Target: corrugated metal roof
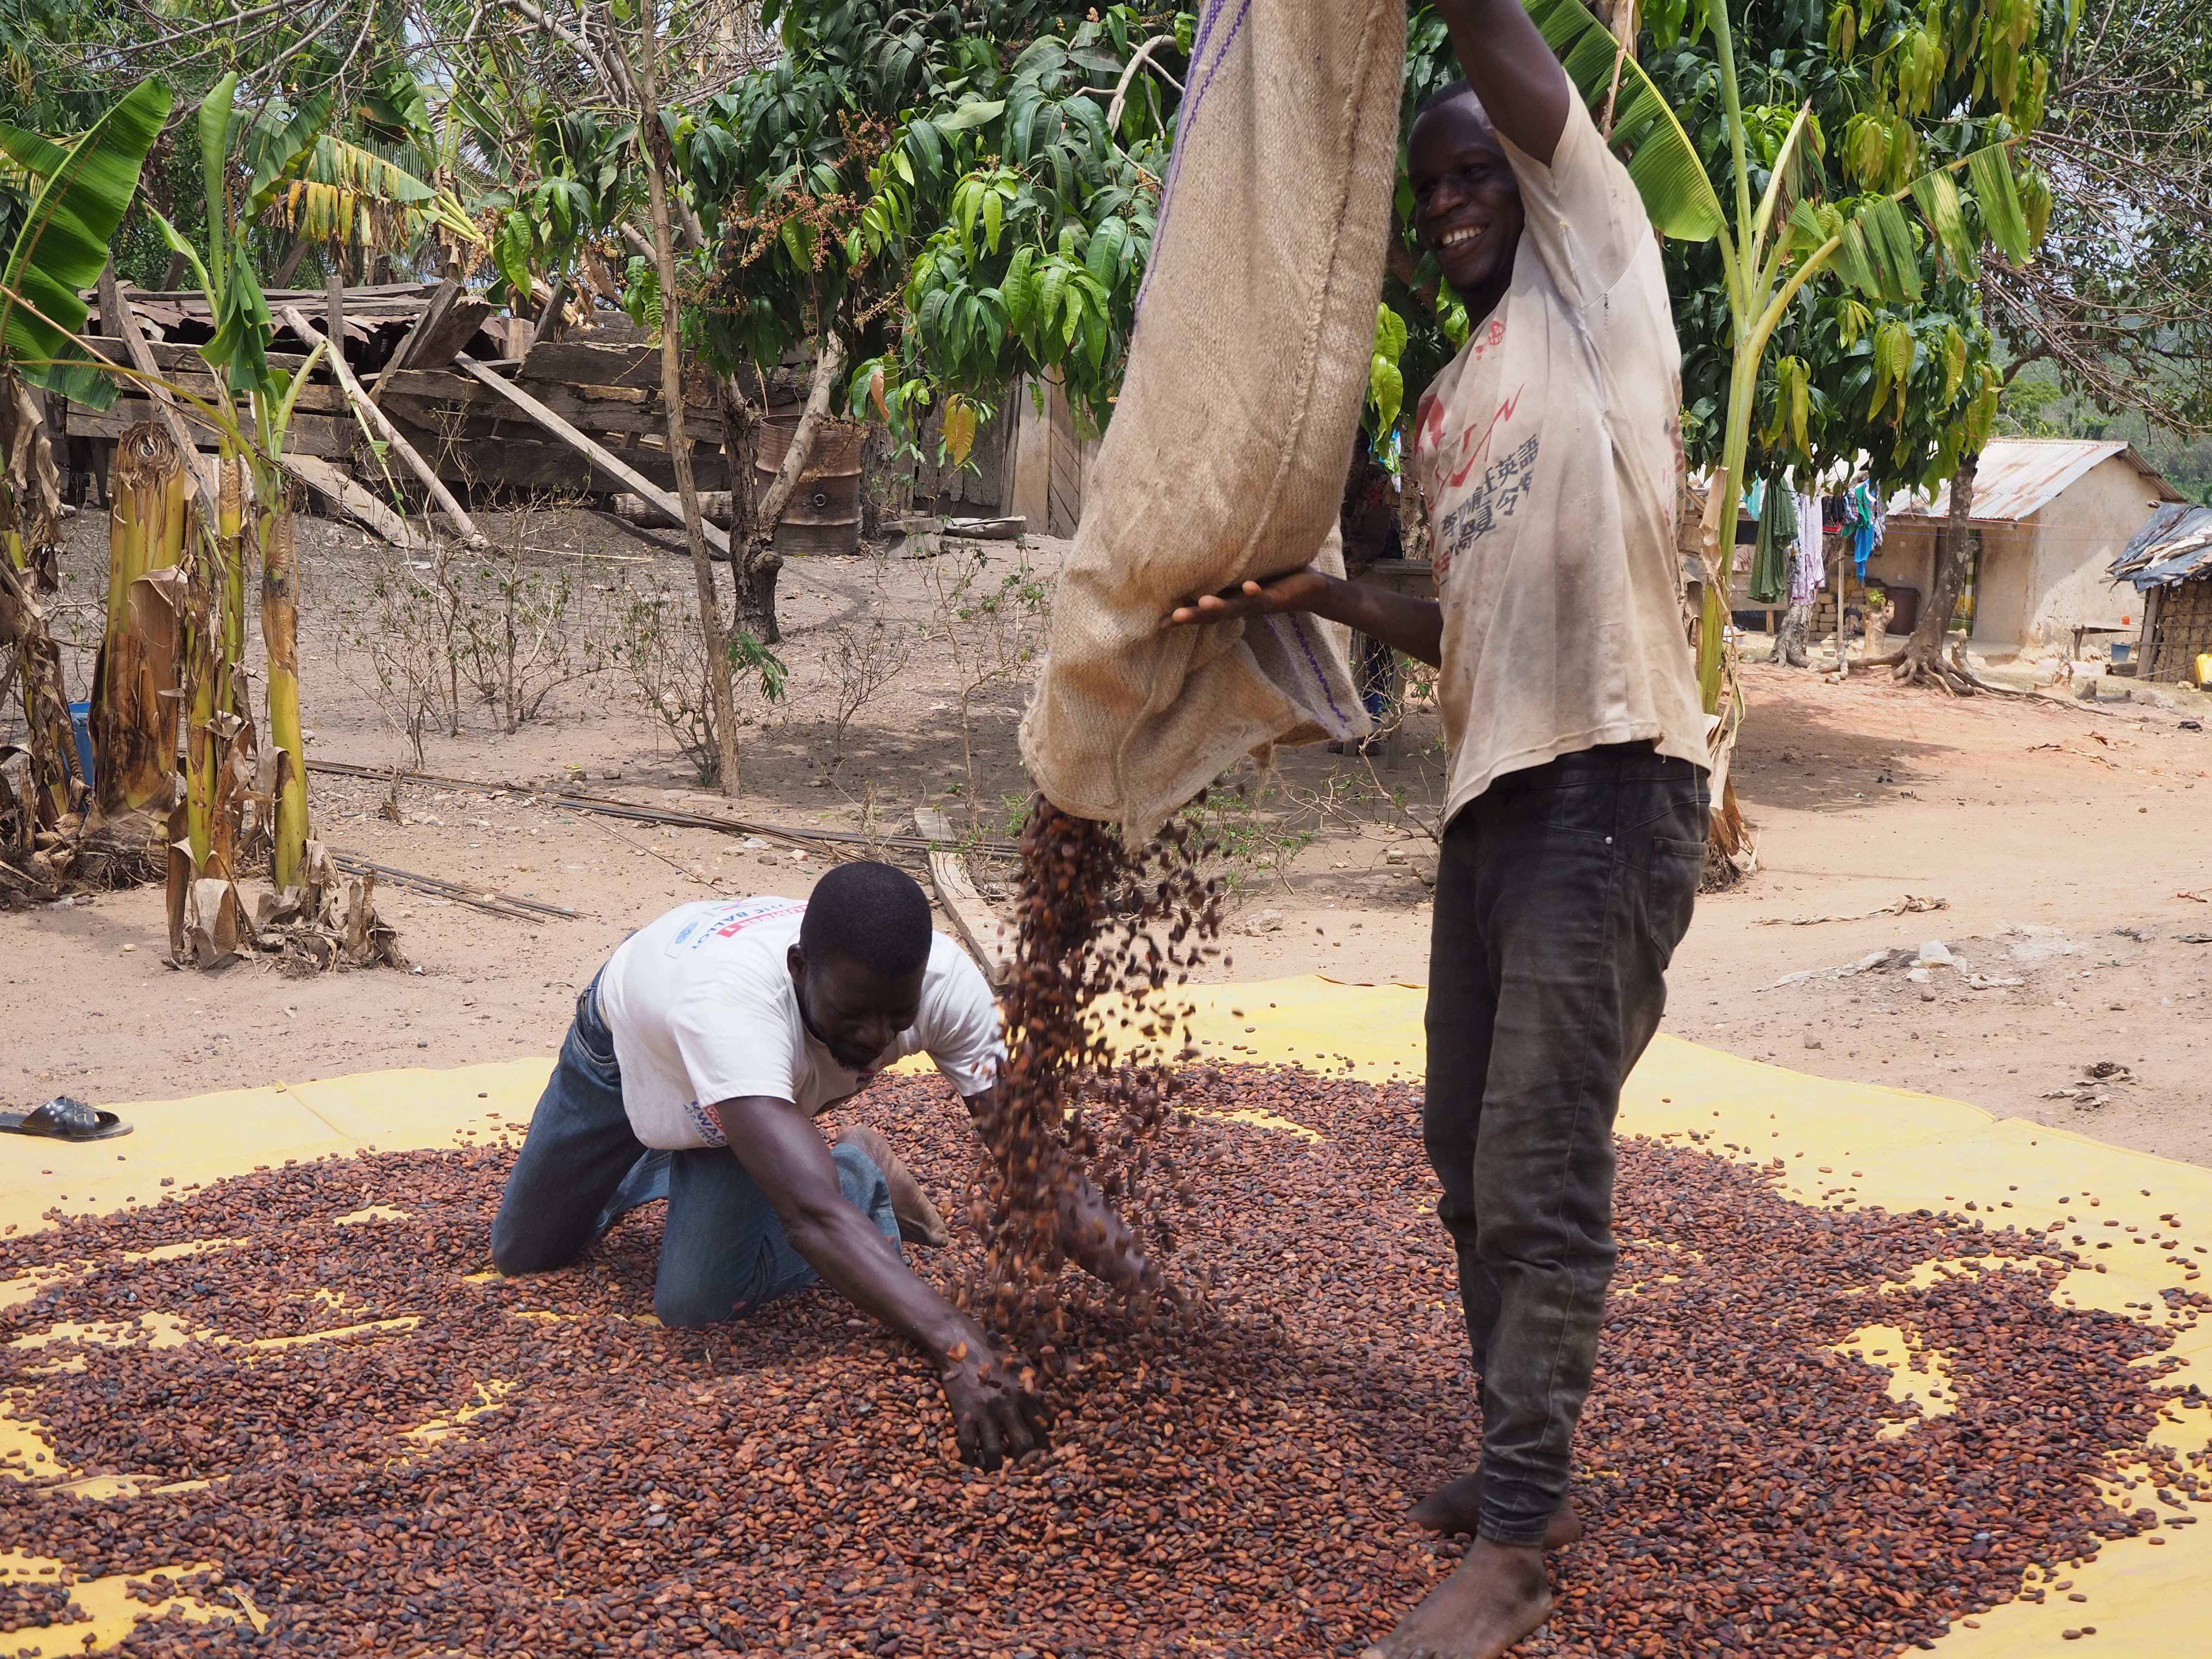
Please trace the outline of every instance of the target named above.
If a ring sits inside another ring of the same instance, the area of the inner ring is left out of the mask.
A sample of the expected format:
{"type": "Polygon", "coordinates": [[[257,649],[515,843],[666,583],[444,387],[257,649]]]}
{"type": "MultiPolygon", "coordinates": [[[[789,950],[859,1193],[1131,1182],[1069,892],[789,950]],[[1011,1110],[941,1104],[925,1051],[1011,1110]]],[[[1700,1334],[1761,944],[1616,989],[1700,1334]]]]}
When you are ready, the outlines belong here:
{"type": "Polygon", "coordinates": [[[2140,592],[2152,586],[2172,585],[2206,573],[2212,565],[2212,507],[2185,504],[2165,504],[2159,507],[2108,569],[2114,580],[2127,577],[2140,592]]]}
{"type": "MultiPolygon", "coordinates": [[[[2124,458],[2147,480],[2157,500],[2179,502],[2186,499],[2126,443],[2115,441],[2039,440],[1992,440],[1982,454],[1976,476],[1970,522],[1996,524],[2018,522],[2043,509],[2099,464],[2115,456],[2124,458]]],[[[1950,510],[1948,483],[1933,501],[1911,492],[1899,492],[1890,502],[1890,514],[1942,518],[1950,510]]]]}

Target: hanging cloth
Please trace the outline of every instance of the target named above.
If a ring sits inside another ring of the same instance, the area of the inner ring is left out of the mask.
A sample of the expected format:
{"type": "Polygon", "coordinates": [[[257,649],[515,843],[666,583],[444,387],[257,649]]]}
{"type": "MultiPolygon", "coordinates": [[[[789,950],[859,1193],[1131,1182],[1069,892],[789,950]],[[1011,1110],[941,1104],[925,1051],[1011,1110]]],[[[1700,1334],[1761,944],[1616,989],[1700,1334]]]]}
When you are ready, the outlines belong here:
{"type": "Polygon", "coordinates": [[[1790,599],[1792,606],[1810,606],[1817,594],[1825,586],[1825,562],[1819,544],[1801,540],[1793,560],[1790,599]]]}
{"type": "Polygon", "coordinates": [[[1784,602],[1790,585],[1786,554],[1797,536],[1796,504],[1783,479],[1777,477],[1764,487],[1749,582],[1749,599],[1754,605],[1771,605],[1784,602]]]}
{"type": "Polygon", "coordinates": [[[1886,538],[1887,502],[1862,483],[1856,489],[1863,509],[1863,516],[1855,532],[1854,556],[1861,580],[1864,580],[1868,561],[1886,538]]]}

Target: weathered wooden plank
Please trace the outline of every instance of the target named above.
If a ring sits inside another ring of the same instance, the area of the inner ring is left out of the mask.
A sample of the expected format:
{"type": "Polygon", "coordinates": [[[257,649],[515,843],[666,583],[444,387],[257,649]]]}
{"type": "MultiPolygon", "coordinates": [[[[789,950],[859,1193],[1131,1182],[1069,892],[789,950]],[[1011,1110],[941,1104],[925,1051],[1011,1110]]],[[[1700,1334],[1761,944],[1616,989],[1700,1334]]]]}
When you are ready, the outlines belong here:
{"type": "MultiPolygon", "coordinates": [[[[400,427],[448,483],[497,486],[561,495],[609,495],[635,489],[629,478],[600,468],[567,444],[538,437],[514,435],[447,442],[439,434],[410,430],[403,421],[400,427]]],[[[674,489],[672,465],[664,450],[637,448],[621,451],[628,473],[643,476],[672,500],[674,489]]],[[[720,452],[694,448],[693,466],[696,481],[702,491],[728,489],[727,470],[720,452]]],[[[710,525],[708,532],[710,541],[723,532],[710,525]]]]}
{"type": "MultiPolygon", "coordinates": [[[[166,373],[181,370],[186,373],[210,374],[210,366],[195,346],[163,341],[148,343],[156,367],[166,373]]],[[[296,372],[306,362],[306,353],[270,351],[265,355],[270,367],[296,372]]]]}
{"type": "Polygon", "coordinates": [[[517,373],[519,380],[568,385],[659,386],[658,349],[647,343],[600,343],[584,338],[560,338],[532,343],[517,373]]]}
{"type": "MultiPolygon", "coordinates": [[[[532,433],[535,424],[504,403],[489,399],[464,408],[394,394],[384,400],[383,406],[413,424],[459,437],[500,437],[532,433]]],[[[571,402],[566,398],[547,398],[546,405],[580,430],[603,439],[619,453],[628,453],[635,441],[665,441],[665,422],[657,407],[571,402]]],[[[694,440],[694,453],[719,445],[694,440]]],[[[719,429],[714,429],[709,438],[719,438],[719,429]]]]}
{"type": "Polygon", "coordinates": [[[320,458],[288,452],[278,459],[285,471],[325,496],[347,515],[365,525],[383,539],[407,551],[434,554],[440,550],[435,542],[414,531],[400,514],[375,497],[337,466],[320,458]]]}
{"type": "MultiPolygon", "coordinates": [[[[301,389],[295,408],[300,412],[325,415],[343,415],[348,409],[342,391],[337,386],[310,383],[301,389]]],[[[212,403],[218,394],[216,382],[202,363],[200,374],[181,368],[160,369],[162,378],[177,391],[212,403]]]]}
{"type": "Polygon", "coordinates": [[[445,283],[402,341],[370,395],[373,400],[380,399],[386,378],[394,371],[410,368],[441,371],[455,353],[467,346],[492,308],[489,301],[470,295],[457,280],[445,283]]]}
{"type": "MultiPolygon", "coordinates": [[[[380,376],[380,382],[390,381],[389,395],[410,397],[426,403],[444,402],[501,406],[506,402],[475,380],[455,372],[408,369],[380,376]]],[[[564,386],[532,385],[532,392],[550,406],[559,407],[559,400],[574,400],[580,407],[593,404],[634,408],[658,403],[658,388],[581,383],[564,386]]],[[[702,404],[708,400],[703,397],[690,400],[702,404]]]]}
{"type": "MultiPolygon", "coordinates": [[[[963,856],[951,846],[933,847],[927,854],[934,890],[957,933],[994,987],[1004,985],[1011,975],[1015,952],[1008,924],[983,901],[974,884],[963,856]]],[[[939,809],[917,807],[913,814],[918,833],[932,841],[951,843],[957,842],[949,822],[939,809]]]]}
{"type": "MultiPolygon", "coordinates": [[[[474,423],[493,419],[509,430],[530,422],[507,401],[472,380],[461,382],[467,390],[457,392],[453,384],[458,376],[408,371],[395,378],[381,402],[416,424],[444,431],[461,421],[470,431],[488,430],[474,423]]],[[[597,386],[560,387],[533,383],[529,390],[546,407],[582,431],[593,434],[659,434],[665,432],[665,416],[659,398],[639,388],[597,386]]],[[[691,404],[695,428],[719,436],[719,424],[703,404],[691,404]]]]}
{"type": "MultiPolygon", "coordinates": [[[[313,414],[295,414],[287,434],[288,450],[326,458],[340,458],[350,452],[359,431],[350,416],[342,417],[313,414]]],[[[106,411],[94,411],[82,405],[71,404],[68,427],[72,435],[114,439],[132,423],[160,418],[156,406],[151,400],[131,398],[119,400],[106,411]]],[[[189,404],[177,412],[198,447],[210,450],[217,447],[219,435],[214,425],[189,404]]]]}
{"type": "MultiPolygon", "coordinates": [[[[356,410],[381,434],[402,460],[426,487],[435,503],[443,509],[471,548],[480,549],[489,544],[465,510],[385,412],[368,398],[341,356],[333,356],[330,365],[356,410]]],[[[308,337],[312,325],[297,307],[285,307],[280,315],[301,337],[308,337]]],[[[339,290],[334,283],[331,289],[331,332],[341,332],[343,325],[339,290]]]]}

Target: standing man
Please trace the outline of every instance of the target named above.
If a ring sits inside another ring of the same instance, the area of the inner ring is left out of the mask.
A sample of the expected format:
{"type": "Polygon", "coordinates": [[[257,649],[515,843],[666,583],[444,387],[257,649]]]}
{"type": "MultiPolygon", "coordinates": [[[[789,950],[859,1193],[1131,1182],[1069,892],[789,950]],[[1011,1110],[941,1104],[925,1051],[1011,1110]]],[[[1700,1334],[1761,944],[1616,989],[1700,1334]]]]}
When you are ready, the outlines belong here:
{"type": "MultiPolygon", "coordinates": [[[[571,1263],[624,1212],[657,1197],[669,1201],[653,1299],[662,1323],[688,1328],[738,1316],[821,1279],[935,1358],[963,1455],[989,1468],[1042,1443],[1039,1400],[1021,1370],[995,1352],[984,1332],[907,1269],[897,1238],[942,1243],[941,1226],[923,1194],[874,1131],[848,1128],[833,1152],[811,1120],[862,1090],[885,1063],[926,1051],[983,1121],[1004,1053],[998,1009],[980,972],[954,943],[933,931],[927,902],[911,877],[885,864],[857,861],[829,871],[805,902],[769,897],[684,904],[629,936],[586,988],[492,1225],[493,1261],[505,1275],[548,1271],[571,1263]]],[[[1061,1194],[1061,1242],[1070,1258],[1110,1284],[1140,1279],[1146,1264],[1131,1235],[1087,1182],[1061,1194]]]]}
{"type": "Polygon", "coordinates": [[[1416,1506],[1422,1525],[1477,1534],[1461,1566],[1379,1645],[1382,1659],[1493,1659],[1546,1620],[1552,1607],[1541,1549],[1580,1535],[1567,1496],[1572,1432],[1590,1383],[1614,1249],[1613,1125],[1621,1084],[1660,1024],[1667,963],[1690,921],[1708,826],[1704,724],[1679,599],[1674,527],[1679,471],[1679,355],[1656,244],[1638,195],[1518,0],[1438,0],[1467,80],[1431,98],[1410,136],[1416,225],[1470,317],[1469,341],[1419,405],[1413,463],[1433,520],[1436,602],[1347,584],[1307,568],[1176,609],[1169,626],[1296,609],[1340,621],[1441,668],[1437,694],[1450,760],[1432,939],[1424,1138],[1443,1188],[1437,1213],[1453,1236],[1485,1422],[1481,1466],[1416,1506]]]}

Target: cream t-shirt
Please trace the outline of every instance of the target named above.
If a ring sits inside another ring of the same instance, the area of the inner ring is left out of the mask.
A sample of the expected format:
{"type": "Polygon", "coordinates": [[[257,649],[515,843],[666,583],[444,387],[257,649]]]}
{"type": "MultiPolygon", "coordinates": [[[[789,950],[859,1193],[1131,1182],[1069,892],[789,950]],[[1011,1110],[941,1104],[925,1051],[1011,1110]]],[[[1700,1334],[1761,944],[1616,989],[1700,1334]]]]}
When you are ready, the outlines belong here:
{"type": "Polygon", "coordinates": [[[953,940],[933,934],[918,1018],[869,1070],[845,1070],[805,1029],[786,955],[799,933],[805,902],[767,896],[696,902],[678,907],[633,934],[617,949],[599,977],[599,1006],[613,1038],[626,1111],[636,1138],[648,1148],[687,1149],[727,1145],[707,1105],[752,1095],[790,1101],[811,1117],[857,1092],[887,1063],[925,1051],[964,1097],[994,1086],[1003,1050],[998,1008],[981,973],[953,940]]]}
{"type": "Polygon", "coordinates": [[[1607,149],[1578,99],[1547,167],[1504,143],[1523,198],[1525,226],[1509,292],[1425,393],[1417,415],[1414,463],[1429,504],[1443,632],[1438,697],[1449,754],[1447,819],[1504,775],[1596,745],[1654,740],[1659,752],[1705,764],[1705,726],[1684,622],[1674,534],[1680,470],[1680,355],[1656,240],[1632,179],[1607,149]]]}

